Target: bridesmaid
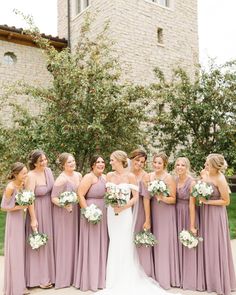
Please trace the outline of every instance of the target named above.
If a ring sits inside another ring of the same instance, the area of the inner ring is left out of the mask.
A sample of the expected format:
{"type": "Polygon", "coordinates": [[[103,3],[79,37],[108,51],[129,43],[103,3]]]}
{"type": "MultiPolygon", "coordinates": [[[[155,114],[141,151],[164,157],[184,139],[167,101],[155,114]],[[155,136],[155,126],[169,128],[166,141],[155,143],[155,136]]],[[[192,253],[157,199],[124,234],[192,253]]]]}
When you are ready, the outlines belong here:
{"type": "Polygon", "coordinates": [[[231,291],[236,290],[236,280],[231,248],[227,213],[226,208],[230,203],[229,188],[223,172],[227,167],[224,157],[220,154],[211,154],[207,157],[205,167],[208,173],[204,173],[202,179],[205,182],[211,184],[213,192],[209,200],[202,198],[200,200],[203,204],[200,209],[200,234],[203,238],[205,266],[205,272],[206,288],[208,292],[216,292],[219,294],[229,295],[231,291]]]}
{"type": "MultiPolygon", "coordinates": [[[[52,215],[51,190],[52,190],[54,179],[51,169],[47,167],[47,158],[45,154],[42,150],[35,150],[31,152],[29,159],[29,166],[30,170],[26,184],[26,188],[34,192],[36,197],[33,214],[31,212],[31,219],[35,216],[38,222],[37,231],[48,235],[48,241],[46,245],[41,247],[37,250],[32,250],[28,244],[26,247],[26,283],[28,287],[33,287],[38,286],[43,289],[51,288],[53,283],[55,282],[55,264],[54,259],[53,238],[52,215]]],[[[26,220],[26,236],[28,237],[31,232],[29,216],[27,213],[26,220]]]]}
{"type": "Polygon", "coordinates": [[[72,286],[74,275],[74,265],[75,257],[78,257],[77,249],[78,241],[78,204],[68,205],[65,207],[61,207],[59,203],[59,195],[65,191],[76,192],[79,184],[82,177],[80,173],[75,172],[76,164],[73,155],[69,153],[63,153],[58,157],[58,162],[61,170],[63,170],[56,180],[53,187],[51,197],[54,204],[53,209],[54,240],[55,260],[55,289],[72,286]]]}
{"type": "Polygon", "coordinates": [[[15,197],[18,192],[23,189],[24,185],[27,175],[27,169],[24,164],[17,162],[12,165],[11,173],[8,178],[10,181],[7,186],[4,193],[1,204],[1,209],[7,212],[5,234],[5,247],[4,251],[5,255],[4,272],[4,285],[3,294],[8,295],[16,295],[29,294],[29,292],[26,288],[25,271],[25,227],[24,214],[23,210],[27,208],[27,206],[20,206],[15,204],[15,197]]]}
{"type": "Polygon", "coordinates": [[[82,291],[93,290],[91,291],[96,291],[105,287],[106,264],[107,258],[108,240],[107,223],[106,210],[104,202],[104,195],[106,190],[105,185],[106,181],[105,176],[103,173],[105,168],[105,162],[101,156],[96,155],[92,157],[90,162],[91,172],[84,176],[79,186],[78,193],[81,208],[85,208],[93,203],[101,209],[103,214],[102,219],[99,223],[95,225],[90,223],[83,217],[81,217],[80,222],[79,249],[79,253],[78,262],[75,271],[75,275],[74,286],[82,291]]]}
{"type": "MultiPolygon", "coordinates": [[[[143,200],[143,186],[142,181],[144,177],[148,173],[143,170],[146,163],[147,157],[146,152],[140,149],[136,149],[130,153],[129,159],[131,160],[131,166],[130,171],[135,175],[139,188],[139,197],[138,208],[137,219],[135,227],[135,233],[139,232],[145,229],[149,230],[151,228],[150,221],[150,210],[149,212],[147,220],[145,218],[145,214],[143,200]]],[[[152,247],[137,247],[138,254],[140,263],[144,270],[147,275],[154,278],[154,267],[153,262],[152,247]]]]}
{"type": "MultiPolygon", "coordinates": [[[[158,245],[154,245],[154,264],[155,278],[162,288],[169,289],[172,287],[180,287],[180,274],[179,269],[178,248],[175,204],[176,202],[176,186],[174,178],[165,170],[168,162],[168,158],[164,152],[160,152],[153,157],[153,164],[154,172],[152,172],[143,178],[147,186],[149,182],[156,180],[163,180],[166,184],[170,193],[168,197],[160,195],[151,198],[151,204],[152,226],[153,232],[158,241],[158,245]]],[[[145,196],[145,205],[146,207],[150,206],[150,195],[146,189],[145,196]]]]}
{"type": "MultiPolygon", "coordinates": [[[[188,158],[184,157],[179,157],[175,163],[175,173],[177,176],[176,180],[177,190],[176,198],[177,198],[176,210],[177,216],[177,235],[184,229],[188,230],[191,229],[190,214],[190,206],[192,199],[190,196],[191,194],[192,188],[195,182],[190,173],[190,163],[188,158]]],[[[200,243],[197,248],[189,249],[185,247],[178,241],[178,245],[180,265],[180,270],[181,288],[191,290],[197,290],[204,291],[203,263],[202,256],[203,258],[202,244],[200,243]]],[[[196,217],[196,223],[199,224],[198,216],[198,212],[194,212],[196,217]]]]}

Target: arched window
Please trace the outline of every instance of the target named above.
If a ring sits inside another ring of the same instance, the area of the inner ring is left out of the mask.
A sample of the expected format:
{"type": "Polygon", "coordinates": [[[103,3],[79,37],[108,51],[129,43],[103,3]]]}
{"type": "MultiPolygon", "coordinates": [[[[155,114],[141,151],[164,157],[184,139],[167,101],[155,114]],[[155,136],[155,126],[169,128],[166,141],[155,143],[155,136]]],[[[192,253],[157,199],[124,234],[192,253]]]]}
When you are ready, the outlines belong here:
{"type": "Polygon", "coordinates": [[[17,62],[17,58],[15,54],[12,52],[6,52],[4,55],[4,56],[3,60],[5,64],[10,65],[12,65],[16,63],[17,62]]]}

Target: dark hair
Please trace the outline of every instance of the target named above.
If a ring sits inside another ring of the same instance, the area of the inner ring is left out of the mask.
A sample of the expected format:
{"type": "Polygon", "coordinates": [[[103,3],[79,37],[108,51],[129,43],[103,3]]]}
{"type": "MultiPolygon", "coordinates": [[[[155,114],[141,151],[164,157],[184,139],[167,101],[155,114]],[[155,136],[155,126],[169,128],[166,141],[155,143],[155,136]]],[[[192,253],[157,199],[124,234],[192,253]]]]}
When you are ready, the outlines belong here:
{"type": "Polygon", "coordinates": [[[40,157],[44,155],[46,156],[45,152],[42,150],[34,150],[30,153],[28,161],[29,169],[31,170],[35,169],[35,165],[37,161],[40,157]]]}
{"type": "Polygon", "coordinates": [[[145,151],[140,149],[135,149],[137,150],[134,150],[130,153],[129,158],[130,160],[131,158],[131,160],[136,158],[137,156],[137,158],[144,157],[146,162],[147,158],[147,155],[145,151]]]}
{"type": "Polygon", "coordinates": [[[100,155],[94,155],[90,158],[90,162],[89,162],[91,170],[93,169],[93,165],[97,162],[98,158],[102,158],[102,159],[104,158],[100,155]]]}
{"type": "Polygon", "coordinates": [[[164,170],[167,166],[168,162],[168,157],[165,152],[159,152],[155,154],[154,155],[153,160],[154,162],[156,158],[161,158],[163,161],[164,170]]]}
{"type": "Polygon", "coordinates": [[[16,163],[12,164],[10,172],[8,176],[8,179],[11,180],[15,179],[15,178],[22,170],[22,169],[26,167],[26,165],[20,162],[14,162],[16,163]]]}
{"type": "Polygon", "coordinates": [[[74,158],[75,157],[71,154],[66,152],[62,153],[58,156],[58,158],[56,162],[59,166],[60,170],[63,170],[64,168],[64,166],[66,162],[70,155],[71,156],[74,158]]]}

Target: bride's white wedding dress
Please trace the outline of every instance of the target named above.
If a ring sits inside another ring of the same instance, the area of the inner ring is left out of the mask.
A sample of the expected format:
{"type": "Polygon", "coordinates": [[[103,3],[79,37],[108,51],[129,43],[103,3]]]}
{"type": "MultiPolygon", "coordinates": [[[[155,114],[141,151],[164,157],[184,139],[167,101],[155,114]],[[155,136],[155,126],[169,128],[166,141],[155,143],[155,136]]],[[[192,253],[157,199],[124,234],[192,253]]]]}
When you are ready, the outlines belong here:
{"type": "MultiPolygon", "coordinates": [[[[169,294],[159,286],[157,282],[147,276],[144,272],[139,264],[138,258],[133,240],[134,232],[133,234],[135,219],[134,214],[138,211],[131,208],[126,209],[117,215],[115,215],[114,210],[110,205],[107,212],[108,230],[110,240],[108,252],[107,270],[106,277],[106,289],[100,291],[95,294],[100,295],[146,295],[144,294],[153,295],[164,295],[169,294]]],[[[138,187],[134,185],[125,183],[122,183],[117,185],[121,189],[126,192],[127,202],[130,198],[131,190],[135,190],[138,191],[138,187]]]]}

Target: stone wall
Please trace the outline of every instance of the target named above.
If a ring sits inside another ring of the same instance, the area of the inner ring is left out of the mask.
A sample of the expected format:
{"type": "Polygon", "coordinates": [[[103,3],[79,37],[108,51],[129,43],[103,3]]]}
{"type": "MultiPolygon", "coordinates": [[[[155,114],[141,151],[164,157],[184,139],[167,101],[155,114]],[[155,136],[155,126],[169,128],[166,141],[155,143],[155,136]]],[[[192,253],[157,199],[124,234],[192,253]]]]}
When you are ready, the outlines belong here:
{"type": "MultiPolygon", "coordinates": [[[[71,1],[71,43],[73,48],[79,40],[79,29],[86,11],[95,16],[95,20],[92,24],[92,35],[101,31],[106,21],[110,20],[110,35],[116,42],[116,47],[123,70],[123,79],[132,81],[138,83],[147,84],[154,81],[153,67],[160,67],[169,79],[171,76],[171,69],[180,66],[185,68],[192,76],[198,63],[198,38],[197,15],[197,0],[170,0],[170,7],[165,7],[148,0],[118,0],[114,1],[106,0],[91,0],[90,6],[76,17],[75,12],[75,1],[71,1]],[[158,42],[158,30],[162,32],[161,42],[158,42]]],[[[66,0],[59,0],[58,3],[59,16],[58,21],[59,37],[67,37],[67,26],[65,22],[67,12],[62,10],[65,6],[66,0]]]]}
{"type": "MultiPolygon", "coordinates": [[[[5,85],[12,84],[16,82],[21,80],[26,82],[33,86],[37,86],[48,87],[52,80],[52,78],[46,67],[46,62],[45,57],[40,49],[35,47],[27,46],[10,42],[0,40],[0,96],[3,96],[5,91],[4,88],[5,85]],[[8,52],[14,53],[16,57],[16,62],[12,64],[6,64],[4,61],[4,54],[8,52]]],[[[22,96],[15,96],[11,99],[16,100],[21,104],[26,106],[30,109],[32,113],[36,114],[40,111],[41,107],[39,106],[33,101],[22,96]]],[[[9,125],[9,122],[11,122],[11,113],[10,109],[5,107],[6,106],[1,106],[0,111],[1,117],[1,121],[9,125]]]]}

